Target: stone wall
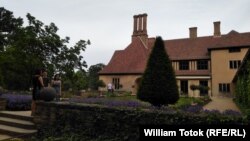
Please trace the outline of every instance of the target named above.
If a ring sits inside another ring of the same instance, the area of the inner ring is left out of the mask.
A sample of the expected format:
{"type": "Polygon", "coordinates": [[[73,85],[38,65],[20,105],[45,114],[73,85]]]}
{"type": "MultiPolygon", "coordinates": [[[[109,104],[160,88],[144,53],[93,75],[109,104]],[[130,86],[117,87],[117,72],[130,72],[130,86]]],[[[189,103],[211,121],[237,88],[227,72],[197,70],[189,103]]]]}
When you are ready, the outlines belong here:
{"type": "Polygon", "coordinates": [[[6,99],[2,98],[0,98],[0,110],[5,110],[6,109],[6,105],[7,103],[6,99]]]}

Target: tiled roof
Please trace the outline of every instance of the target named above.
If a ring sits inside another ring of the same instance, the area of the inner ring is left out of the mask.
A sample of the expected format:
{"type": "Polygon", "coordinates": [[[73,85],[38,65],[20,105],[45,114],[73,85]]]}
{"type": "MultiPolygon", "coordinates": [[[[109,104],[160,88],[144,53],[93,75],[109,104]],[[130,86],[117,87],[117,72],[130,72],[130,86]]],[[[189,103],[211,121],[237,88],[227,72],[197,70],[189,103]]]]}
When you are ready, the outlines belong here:
{"type": "MultiPolygon", "coordinates": [[[[204,59],[210,59],[209,52],[208,50],[219,49],[227,47],[237,47],[250,46],[250,32],[244,33],[239,33],[235,31],[232,31],[227,34],[217,37],[209,36],[193,38],[193,39],[188,38],[182,39],[166,40],[164,41],[167,52],[171,60],[183,60],[204,59]]],[[[123,50],[115,51],[115,52],[109,63],[103,70],[98,73],[100,74],[141,74],[144,72],[149,54],[153,46],[155,39],[150,37],[148,40],[148,47],[145,47],[140,37],[138,37],[133,39],[132,43],[129,46],[123,50]]],[[[198,71],[193,71],[192,74],[196,74],[198,75],[202,72],[197,70],[198,71]]],[[[203,73],[201,74],[205,74],[210,75],[209,72],[203,73]]],[[[191,73],[191,71],[185,73],[191,73]]],[[[177,71],[175,75],[178,75],[177,71]]]]}
{"type": "MultiPolygon", "coordinates": [[[[139,37],[137,38],[135,38],[131,44],[125,49],[121,51],[115,51],[115,52],[109,63],[100,73],[101,74],[112,74],[116,73],[120,74],[129,73],[140,73],[144,72],[145,66],[145,65],[147,62],[148,55],[150,51],[145,47],[139,37]]],[[[151,42],[151,40],[149,40],[149,44],[152,46],[153,46],[151,42]]]]}

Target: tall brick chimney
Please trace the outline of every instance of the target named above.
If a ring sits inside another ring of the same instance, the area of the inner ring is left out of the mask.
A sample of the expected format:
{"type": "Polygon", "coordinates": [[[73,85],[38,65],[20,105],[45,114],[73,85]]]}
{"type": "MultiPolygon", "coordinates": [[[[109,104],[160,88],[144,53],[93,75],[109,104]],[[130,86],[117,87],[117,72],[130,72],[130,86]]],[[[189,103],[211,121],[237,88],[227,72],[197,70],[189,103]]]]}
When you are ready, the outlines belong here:
{"type": "Polygon", "coordinates": [[[220,21],[216,21],[215,23],[214,21],[214,37],[220,37],[221,36],[220,27],[220,21]]]}
{"type": "Polygon", "coordinates": [[[189,30],[189,34],[190,38],[197,38],[197,27],[190,27],[189,30]]]}
{"type": "Polygon", "coordinates": [[[148,37],[147,32],[147,15],[146,13],[144,14],[134,15],[134,26],[133,30],[132,41],[137,37],[140,37],[142,41],[146,44],[147,42],[148,37]]]}

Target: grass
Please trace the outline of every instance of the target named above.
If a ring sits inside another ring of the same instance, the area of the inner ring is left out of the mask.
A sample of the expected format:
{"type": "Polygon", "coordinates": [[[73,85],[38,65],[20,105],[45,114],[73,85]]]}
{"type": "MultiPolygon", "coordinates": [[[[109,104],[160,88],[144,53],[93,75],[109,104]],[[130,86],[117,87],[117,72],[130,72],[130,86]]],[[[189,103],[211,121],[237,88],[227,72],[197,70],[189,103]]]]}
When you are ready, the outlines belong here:
{"type": "Polygon", "coordinates": [[[180,97],[176,104],[174,105],[173,106],[173,107],[178,108],[182,108],[193,104],[197,104],[203,106],[209,102],[211,101],[209,97],[201,97],[197,98],[189,97],[180,97]]]}

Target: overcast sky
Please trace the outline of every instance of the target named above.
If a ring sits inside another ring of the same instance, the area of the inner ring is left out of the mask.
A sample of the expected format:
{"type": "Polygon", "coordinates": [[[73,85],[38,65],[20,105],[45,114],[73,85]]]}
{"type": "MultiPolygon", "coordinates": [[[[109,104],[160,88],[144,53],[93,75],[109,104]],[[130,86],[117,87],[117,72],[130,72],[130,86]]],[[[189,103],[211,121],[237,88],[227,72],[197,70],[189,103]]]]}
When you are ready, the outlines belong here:
{"type": "Polygon", "coordinates": [[[115,50],[123,50],[131,41],[131,37],[133,29],[133,15],[148,13],[147,25],[148,25],[147,29],[149,37],[162,36],[164,40],[189,37],[189,27],[198,27],[198,36],[207,36],[213,34],[213,21],[221,21],[221,33],[226,34],[232,30],[235,30],[239,32],[250,32],[250,0],[0,0],[0,5],[13,12],[14,12],[15,17],[21,17],[25,19],[26,14],[29,13],[46,24],[53,22],[56,24],[59,29],[58,34],[63,38],[66,36],[70,36],[72,45],[81,39],[85,40],[89,39],[91,44],[83,54],[88,66],[100,63],[107,64],[111,58],[115,50]]]}

